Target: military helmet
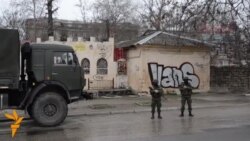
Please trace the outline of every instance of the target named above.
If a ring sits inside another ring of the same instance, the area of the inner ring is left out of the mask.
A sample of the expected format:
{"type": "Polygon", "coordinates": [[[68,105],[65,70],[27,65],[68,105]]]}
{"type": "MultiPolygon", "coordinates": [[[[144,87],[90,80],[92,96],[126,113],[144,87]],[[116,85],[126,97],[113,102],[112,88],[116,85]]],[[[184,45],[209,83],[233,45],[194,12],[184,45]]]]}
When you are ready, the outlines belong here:
{"type": "Polygon", "coordinates": [[[189,79],[187,78],[189,77],[184,77],[183,80],[185,84],[188,84],[189,79]]]}

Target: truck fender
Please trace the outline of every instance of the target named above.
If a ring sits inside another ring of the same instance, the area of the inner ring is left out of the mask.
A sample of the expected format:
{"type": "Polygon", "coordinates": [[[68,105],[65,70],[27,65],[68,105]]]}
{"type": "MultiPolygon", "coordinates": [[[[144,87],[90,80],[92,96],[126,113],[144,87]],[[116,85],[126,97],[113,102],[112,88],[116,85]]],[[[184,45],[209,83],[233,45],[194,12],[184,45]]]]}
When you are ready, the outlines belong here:
{"type": "Polygon", "coordinates": [[[26,94],[30,96],[29,97],[27,100],[25,107],[26,110],[27,108],[31,103],[32,105],[32,103],[37,95],[39,94],[39,92],[43,91],[45,89],[54,87],[58,87],[63,90],[66,94],[67,95],[63,95],[66,99],[67,103],[70,103],[70,95],[66,88],[61,84],[57,82],[45,82],[40,84],[36,87],[28,94],[26,94]]]}
{"type": "Polygon", "coordinates": [[[44,83],[48,86],[56,86],[60,88],[64,91],[66,95],[65,94],[66,101],[67,103],[71,103],[71,99],[70,94],[67,87],[61,83],[57,81],[44,81],[44,83]]]}

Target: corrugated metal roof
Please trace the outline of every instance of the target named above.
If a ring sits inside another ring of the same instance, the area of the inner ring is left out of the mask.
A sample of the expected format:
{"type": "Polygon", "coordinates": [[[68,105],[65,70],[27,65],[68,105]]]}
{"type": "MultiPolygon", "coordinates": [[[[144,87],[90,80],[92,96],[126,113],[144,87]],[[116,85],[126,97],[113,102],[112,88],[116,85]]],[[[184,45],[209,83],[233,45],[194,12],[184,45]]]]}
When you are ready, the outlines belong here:
{"type": "Polygon", "coordinates": [[[209,43],[208,42],[195,39],[189,37],[181,36],[174,34],[162,31],[156,31],[148,35],[139,37],[135,39],[126,41],[119,42],[116,46],[118,48],[124,48],[139,45],[148,44],[152,44],[177,45],[186,45],[190,46],[191,45],[196,46],[200,45],[209,46],[216,46],[215,44],[209,43]],[[156,39],[157,37],[162,39],[156,39]]]}
{"type": "Polygon", "coordinates": [[[160,31],[158,31],[152,34],[137,42],[136,44],[140,44],[139,45],[143,44],[147,42],[153,38],[157,36],[163,32],[160,31]]]}

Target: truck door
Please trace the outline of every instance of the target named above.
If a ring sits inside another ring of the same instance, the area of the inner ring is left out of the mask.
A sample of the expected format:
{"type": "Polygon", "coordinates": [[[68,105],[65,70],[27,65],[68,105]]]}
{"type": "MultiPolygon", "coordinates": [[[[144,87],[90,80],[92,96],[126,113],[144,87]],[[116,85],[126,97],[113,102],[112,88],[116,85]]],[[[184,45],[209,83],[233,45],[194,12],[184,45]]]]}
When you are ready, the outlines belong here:
{"type": "Polygon", "coordinates": [[[64,84],[70,91],[73,90],[80,90],[82,89],[81,82],[81,69],[78,63],[74,58],[73,52],[68,52],[64,51],[66,52],[54,52],[53,55],[53,60],[52,75],[52,80],[58,81],[64,84]]]}

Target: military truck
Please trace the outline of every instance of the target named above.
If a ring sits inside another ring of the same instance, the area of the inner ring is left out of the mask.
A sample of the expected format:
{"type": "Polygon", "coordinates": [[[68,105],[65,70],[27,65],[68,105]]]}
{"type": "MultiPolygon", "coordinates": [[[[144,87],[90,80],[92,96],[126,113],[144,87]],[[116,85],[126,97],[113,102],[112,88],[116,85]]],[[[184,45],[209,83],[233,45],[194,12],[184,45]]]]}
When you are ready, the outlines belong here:
{"type": "Polygon", "coordinates": [[[27,42],[20,46],[19,34],[17,30],[4,29],[0,29],[0,109],[17,109],[26,110],[32,119],[42,126],[54,126],[58,125],[64,121],[68,112],[68,107],[67,105],[77,100],[81,97],[83,88],[85,85],[85,81],[83,72],[80,66],[76,55],[70,46],[55,44],[32,44],[27,42]]]}

